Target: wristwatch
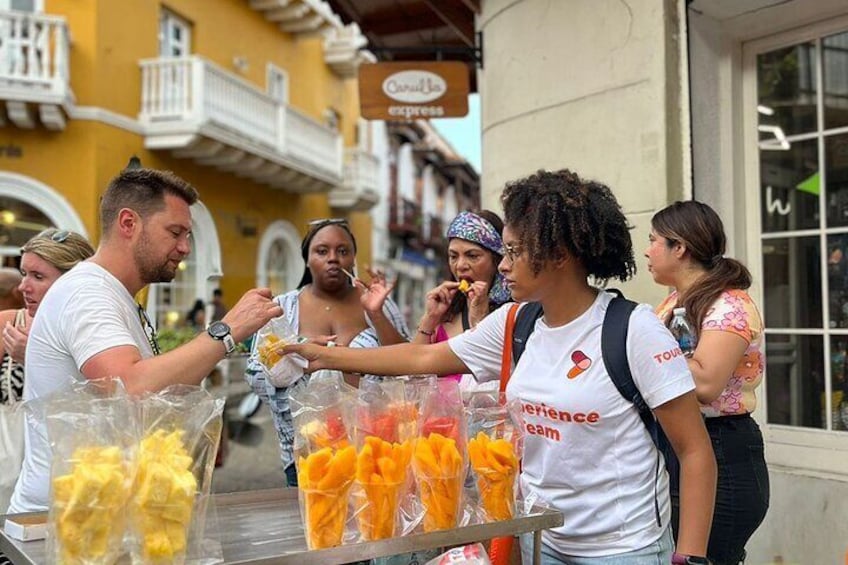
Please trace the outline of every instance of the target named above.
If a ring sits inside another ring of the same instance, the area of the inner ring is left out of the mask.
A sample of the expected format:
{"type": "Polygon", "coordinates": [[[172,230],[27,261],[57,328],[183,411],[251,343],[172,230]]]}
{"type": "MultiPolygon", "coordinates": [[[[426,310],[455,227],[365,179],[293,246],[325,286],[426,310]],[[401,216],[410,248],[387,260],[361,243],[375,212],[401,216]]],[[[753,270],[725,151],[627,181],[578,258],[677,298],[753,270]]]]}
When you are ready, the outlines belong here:
{"type": "Polygon", "coordinates": [[[711,561],[707,557],[687,555],[675,552],[672,557],[671,565],[711,565],[711,561]]]}
{"type": "Polygon", "coordinates": [[[231,330],[228,324],[221,321],[215,321],[207,327],[207,332],[214,340],[222,341],[225,347],[226,351],[225,355],[228,356],[235,350],[236,344],[231,334],[231,330]]]}

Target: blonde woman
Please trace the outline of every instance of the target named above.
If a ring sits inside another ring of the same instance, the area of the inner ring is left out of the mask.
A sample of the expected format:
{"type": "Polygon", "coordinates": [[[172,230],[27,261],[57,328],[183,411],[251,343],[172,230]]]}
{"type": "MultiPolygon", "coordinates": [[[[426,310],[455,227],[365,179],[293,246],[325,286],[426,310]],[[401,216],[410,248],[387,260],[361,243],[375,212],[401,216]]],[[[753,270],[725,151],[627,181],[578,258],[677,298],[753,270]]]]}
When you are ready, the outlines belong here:
{"type": "MultiPolygon", "coordinates": [[[[94,249],[82,235],[69,231],[50,228],[41,232],[29,240],[21,249],[21,283],[17,286],[24,299],[24,308],[0,311],[0,327],[3,333],[0,345],[0,405],[13,405],[23,398],[25,350],[32,321],[44,296],[55,281],[78,263],[93,255],[94,249]]],[[[24,441],[22,435],[19,442],[14,443],[20,447],[20,453],[15,454],[7,453],[0,454],[6,464],[16,465],[19,473],[24,441]]],[[[0,484],[0,513],[7,509],[14,484],[13,480],[10,485],[0,484]]],[[[16,478],[17,472],[10,476],[16,478]]]]}

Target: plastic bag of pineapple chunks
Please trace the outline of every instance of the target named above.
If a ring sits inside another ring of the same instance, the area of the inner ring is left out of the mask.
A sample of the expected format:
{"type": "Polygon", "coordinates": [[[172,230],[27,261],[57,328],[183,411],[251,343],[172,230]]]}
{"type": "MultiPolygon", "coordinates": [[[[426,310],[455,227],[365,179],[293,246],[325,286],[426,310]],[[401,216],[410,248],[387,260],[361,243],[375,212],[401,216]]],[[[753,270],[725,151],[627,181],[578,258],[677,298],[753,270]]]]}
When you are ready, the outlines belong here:
{"type": "Polygon", "coordinates": [[[213,516],[207,511],[211,501],[210,490],[216,454],[222,431],[224,399],[214,397],[199,386],[175,385],[156,393],[146,395],[139,400],[140,438],[136,451],[135,478],[129,503],[130,539],[131,556],[134,563],[163,564],[209,561],[222,556],[220,543],[213,542],[206,533],[213,516]]]}
{"type": "Polygon", "coordinates": [[[264,368],[268,376],[268,381],[277,388],[287,388],[296,383],[303,375],[308,363],[304,358],[296,354],[284,355],[277,349],[287,344],[303,342],[304,338],[297,335],[283,316],[271,320],[257,332],[253,348],[252,357],[257,360],[264,368]]]}
{"type": "Polygon", "coordinates": [[[47,543],[51,562],[67,564],[87,564],[114,563],[123,552],[123,540],[126,529],[126,507],[130,497],[134,474],[133,461],[139,430],[136,408],[120,381],[115,378],[75,384],[43,399],[43,403],[29,407],[44,411],[52,454],[47,543]]]}

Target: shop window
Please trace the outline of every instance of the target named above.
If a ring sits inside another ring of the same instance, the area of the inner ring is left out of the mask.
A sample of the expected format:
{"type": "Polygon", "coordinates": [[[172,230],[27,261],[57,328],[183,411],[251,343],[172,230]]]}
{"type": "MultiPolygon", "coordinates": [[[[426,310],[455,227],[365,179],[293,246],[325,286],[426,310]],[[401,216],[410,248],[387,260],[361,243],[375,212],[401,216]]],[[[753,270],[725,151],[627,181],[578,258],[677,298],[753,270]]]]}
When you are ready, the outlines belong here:
{"type": "Polygon", "coordinates": [[[757,87],[759,146],[761,242],[767,360],[767,415],[769,423],[827,430],[848,430],[848,228],[848,31],[762,53],[757,56],[757,87]]]}

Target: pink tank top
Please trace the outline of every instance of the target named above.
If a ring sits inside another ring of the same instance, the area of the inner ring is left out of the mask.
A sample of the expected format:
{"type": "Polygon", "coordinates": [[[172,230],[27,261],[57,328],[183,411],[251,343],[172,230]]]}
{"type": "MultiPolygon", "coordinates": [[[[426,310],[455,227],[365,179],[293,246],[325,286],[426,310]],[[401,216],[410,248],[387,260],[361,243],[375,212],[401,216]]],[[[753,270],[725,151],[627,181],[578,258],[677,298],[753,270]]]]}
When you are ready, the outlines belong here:
{"type": "MultiPolygon", "coordinates": [[[[431,343],[438,343],[446,341],[449,339],[447,332],[441,323],[437,328],[435,333],[432,339],[431,343]]],[[[447,378],[452,379],[458,382],[462,379],[462,374],[452,374],[443,376],[442,378],[447,378]]]]}

